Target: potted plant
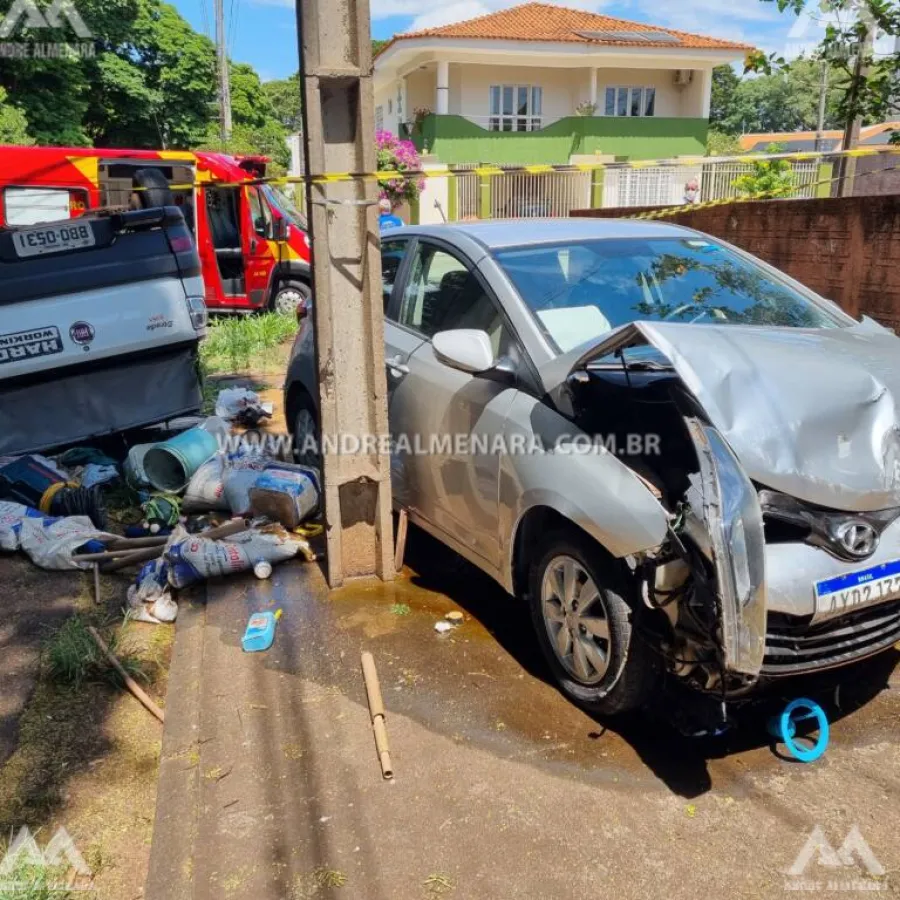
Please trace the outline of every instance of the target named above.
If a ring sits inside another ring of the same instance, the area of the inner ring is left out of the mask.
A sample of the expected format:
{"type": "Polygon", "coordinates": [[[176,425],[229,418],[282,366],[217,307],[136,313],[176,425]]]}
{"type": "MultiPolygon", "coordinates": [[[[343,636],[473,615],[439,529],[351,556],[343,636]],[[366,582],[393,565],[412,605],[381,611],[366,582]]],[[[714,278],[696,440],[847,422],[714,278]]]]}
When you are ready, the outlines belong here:
{"type": "Polygon", "coordinates": [[[578,104],[575,109],[576,115],[580,117],[592,117],[595,113],[597,108],[596,104],[588,101],[585,101],[578,104]]]}

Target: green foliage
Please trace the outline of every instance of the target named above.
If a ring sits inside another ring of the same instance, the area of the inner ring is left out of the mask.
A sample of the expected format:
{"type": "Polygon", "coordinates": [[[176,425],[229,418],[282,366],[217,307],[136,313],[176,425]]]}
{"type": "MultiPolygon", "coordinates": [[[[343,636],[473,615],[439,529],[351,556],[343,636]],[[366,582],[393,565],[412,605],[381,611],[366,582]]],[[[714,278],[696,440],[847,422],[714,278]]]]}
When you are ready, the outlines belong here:
{"type": "MultiPolygon", "coordinates": [[[[866,46],[866,37],[876,34],[900,38],[900,4],[895,0],[828,0],[827,9],[838,14],[836,23],[827,25],[825,37],[816,51],[817,58],[826,60],[843,74],[842,89],[837,105],[837,114],[840,122],[845,123],[859,117],[870,124],[893,116],[900,98],[900,44],[895,44],[895,52],[880,58],[875,58],[870,45],[860,59],[860,53],[866,46]],[[857,60],[862,66],[857,70],[857,60]]],[[[768,74],[793,68],[775,54],[768,56],[758,53],[748,60],[747,69],[768,74]]],[[[763,0],[763,2],[775,2],[779,10],[799,14],[809,7],[819,9],[819,0],[763,0]]]]}
{"type": "MultiPolygon", "coordinates": [[[[790,67],[753,77],[738,78],[729,67],[720,67],[714,70],[710,125],[718,131],[734,135],[747,132],[776,132],[802,130],[813,130],[817,127],[821,72],[821,63],[799,58],[790,67]]],[[[846,90],[847,76],[838,67],[831,67],[829,74],[829,89],[827,97],[825,128],[836,128],[841,126],[840,102],[846,90]]]]}
{"type": "Polygon", "coordinates": [[[711,128],[708,134],[707,143],[707,155],[713,157],[737,155],[741,153],[742,149],[736,136],[711,128]]]}
{"type": "Polygon", "coordinates": [[[0,144],[29,145],[35,143],[28,133],[28,123],[25,114],[16,106],[8,102],[7,92],[0,86],[0,144]]]}
{"type": "Polygon", "coordinates": [[[372,39],[372,51],[374,57],[376,55],[389,44],[392,38],[386,39],[372,39]]]}
{"type": "Polygon", "coordinates": [[[241,317],[235,316],[219,319],[211,324],[205,339],[201,344],[201,362],[205,373],[230,373],[245,372],[255,368],[264,369],[267,352],[296,335],[297,323],[294,316],[275,313],[266,314],[241,317]]]}
{"type": "MultiPolygon", "coordinates": [[[[0,86],[16,99],[14,108],[0,98],[0,141],[6,133],[46,145],[101,146],[151,148],[197,148],[217,132],[215,45],[205,36],[194,31],[173,5],[161,0],[78,0],[78,9],[95,40],[94,58],[28,59],[0,59],[0,86]]],[[[285,167],[288,162],[284,124],[252,68],[244,64],[232,65],[232,89],[235,123],[234,152],[265,153],[285,167]]],[[[73,36],[65,27],[32,35],[27,29],[17,29],[14,39],[71,42],[73,36]]]]}
{"type": "MultiPolygon", "coordinates": [[[[88,631],[88,623],[77,615],[66,621],[47,643],[45,649],[45,661],[48,674],[54,680],[72,685],[77,688],[86,682],[104,679],[116,682],[120,677],[88,631]]],[[[134,678],[145,678],[141,664],[128,653],[128,648],[121,645],[116,632],[112,632],[106,642],[111,652],[118,656],[124,669],[134,678]]]]}
{"type": "Polygon", "coordinates": [[[299,72],[286,79],[268,81],[262,84],[262,88],[274,112],[275,116],[288,133],[296,133],[301,131],[302,122],[301,117],[301,89],[299,77],[299,72]]]}
{"type": "MultiPolygon", "coordinates": [[[[740,176],[731,183],[742,196],[757,196],[777,198],[783,198],[789,196],[796,184],[796,177],[790,160],[760,160],[752,164],[752,172],[740,176]]],[[[771,144],[767,149],[766,153],[778,153],[783,149],[779,145],[771,144]]]]}
{"type": "Polygon", "coordinates": [[[67,886],[67,872],[65,866],[36,865],[20,858],[11,872],[0,877],[0,900],[73,900],[82,891],[70,890],[67,886]]]}

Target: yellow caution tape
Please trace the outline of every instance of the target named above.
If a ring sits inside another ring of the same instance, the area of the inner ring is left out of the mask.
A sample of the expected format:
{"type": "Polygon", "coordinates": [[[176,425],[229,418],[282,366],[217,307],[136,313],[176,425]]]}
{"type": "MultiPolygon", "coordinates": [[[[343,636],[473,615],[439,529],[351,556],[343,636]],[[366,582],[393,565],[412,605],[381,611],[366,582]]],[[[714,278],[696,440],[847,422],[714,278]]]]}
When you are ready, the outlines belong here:
{"type": "MultiPolygon", "coordinates": [[[[900,146],[885,148],[858,148],[850,151],[777,153],[773,154],[746,154],[734,157],[688,157],[610,162],[563,164],[559,165],[539,164],[512,166],[485,164],[466,169],[418,170],[383,170],[375,172],[333,172],[293,176],[268,176],[260,178],[249,178],[241,182],[212,181],[215,187],[235,187],[258,184],[326,184],[353,181],[378,181],[439,178],[471,174],[481,177],[494,177],[527,174],[535,175],[557,173],[632,170],[651,168],[684,168],[716,165],[721,162],[746,164],[778,160],[801,162],[819,159],[826,161],[882,155],[900,155],[900,146]]],[[[198,183],[169,184],[171,190],[189,190],[202,185],[198,183]]],[[[132,188],[136,191],[150,188],[132,188]]],[[[211,184],[207,179],[203,184],[211,184]]]]}

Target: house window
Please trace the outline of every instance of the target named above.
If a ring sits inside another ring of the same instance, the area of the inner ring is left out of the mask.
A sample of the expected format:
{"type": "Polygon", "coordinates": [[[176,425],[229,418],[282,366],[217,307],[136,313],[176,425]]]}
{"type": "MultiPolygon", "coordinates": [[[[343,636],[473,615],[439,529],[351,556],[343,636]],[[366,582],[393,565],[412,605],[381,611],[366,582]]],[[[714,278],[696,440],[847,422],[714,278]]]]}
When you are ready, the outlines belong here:
{"type": "Polygon", "coordinates": [[[655,116],[655,97],[656,89],[652,87],[607,87],[605,97],[605,115],[610,116],[655,116]]]}
{"type": "Polygon", "coordinates": [[[490,108],[489,131],[531,131],[540,129],[542,121],[542,88],[538,86],[524,85],[492,85],[490,89],[490,108]]]}
{"type": "Polygon", "coordinates": [[[376,131],[380,131],[384,130],[384,109],[382,105],[377,105],[375,111],[375,119],[376,131]]]}

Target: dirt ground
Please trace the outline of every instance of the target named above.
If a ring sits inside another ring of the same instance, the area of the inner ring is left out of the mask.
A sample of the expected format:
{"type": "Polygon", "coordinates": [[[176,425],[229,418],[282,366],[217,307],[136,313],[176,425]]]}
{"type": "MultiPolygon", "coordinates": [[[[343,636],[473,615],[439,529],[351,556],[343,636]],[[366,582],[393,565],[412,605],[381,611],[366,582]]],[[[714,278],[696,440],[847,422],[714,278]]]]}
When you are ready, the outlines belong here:
{"type": "MultiPolygon", "coordinates": [[[[162,728],[131,696],[106,681],[92,681],[76,687],[50,679],[41,652],[65,620],[75,613],[97,623],[120,623],[128,577],[102,576],[102,606],[94,604],[92,577],[80,572],[44,572],[19,555],[0,558],[0,581],[5,585],[0,630],[0,702],[3,712],[0,733],[0,848],[25,825],[38,834],[38,845],[45,846],[60,825],[66,828],[94,875],[94,896],[99,900],[130,900],[141,896],[149,859],[162,728]]],[[[122,633],[121,651],[142,661],[150,679],[149,692],[163,706],[174,628],[129,623],[122,633]]]]}
{"type": "Polygon", "coordinates": [[[786,874],[817,825],[838,849],[855,824],[887,875],[874,877],[857,864],[833,870],[811,862],[806,879],[855,879],[863,888],[898,895],[900,853],[895,837],[900,825],[900,673],[896,651],[846,671],[839,694],[830,680],[793,684],[789,696],[807,693],[823,701],[832,720],[832,743],[824,759],[810,766],[787,760],[767,735],[764,721],[786,698],[741,717],[727,734],[712,742],[682,738],[660,710],[615,720],[600,720],[573,706],[552,686],[523,611],[477,571],[451,562],[439,546],[414,530],[408,556],[410,567],[395,584],[355,583],[329,596],[316,567],[287,563],[267,582],[238,578],[211,585],[207,604],[194,621],[180,623],[174,662],[187,649],[192,700],[174,716],[164,749],[157,828],[147,900],[298,900],[321,897],[408,900],[435,897],[541,900],[606,895],[625,898],[778,897],[799,883],[786,874]],[[374,652],[384,692],[395,779],[381,780],[358,662],[362,648],[374,652]],[[283,608],[274,648],[259,656],[240,653],[240,636],[251,611],[283,608]],[[464,612],[464,624],[445,637],[433,625],[452,609],[464,612]]]}

